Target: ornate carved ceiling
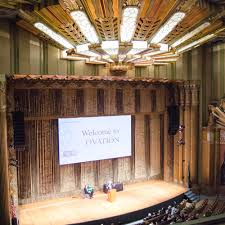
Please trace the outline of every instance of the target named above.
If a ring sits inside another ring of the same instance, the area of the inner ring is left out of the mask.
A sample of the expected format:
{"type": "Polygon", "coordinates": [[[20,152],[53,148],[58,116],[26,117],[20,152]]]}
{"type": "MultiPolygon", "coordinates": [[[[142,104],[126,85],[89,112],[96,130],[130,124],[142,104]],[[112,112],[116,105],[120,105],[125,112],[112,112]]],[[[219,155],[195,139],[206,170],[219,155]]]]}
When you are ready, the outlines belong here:
{"type": "Polygon", "coordinates": [[[66,48],[45,34],[33,25],[38,22],[43,24],[67,40],[74,48],[69,50],[66,55],[70,59],[89,59],[89,63],[107,63],[112,64],[127,63],[131,63],[135,65],[144,66],[153,63],[166,63],[175,61],[178,57],[179,53],[186,50],[213,39],[224,34],[224,31],[225,1],[219,0],[57,0],[6,0],[0,2],[0,13],[7,15],[7,12],[12,14],[13,10],[18,11],[17,22],[18,25],[36,35],[49,41],[62,49],[66,48]],[[125,32],[129,33],[129,29],[134,29],[131,40],[127,42],[122,41],[121,30],[124,14],[127,7],[137,9],[137,17],[135,17],[135,25],[127,24],[132,26],[125,32]],[[79,25],[79,21],[74,20],[71,12],[78,11],[84,12],[94,31],[97,35],[97,41],[90,43],[90,38],[83,32],[83,28],[79,25]],[[114,54],[109,53],[102,47],[102,43],[106,41],[115,41],[116,39],[119,43],[117,48],[118,52],[114,54]],[[177,12],[181,18],[174,25],[171,29],[167,23],[177,12]],[[161,38],[159,42],[152,42],[157,33],[161,30],[165,33],[166,28],[169,32],[161,38]],[[146,42],[146,47],[140,47],[139,51],[133,49],[136,42],[146,42]],[[88,44],[87,50],[79,52],[77,46],[88,44]],[[167,50],[161,51],[161,44],[169,45],[167,50]],[[92,61],[93,55],[86,54],[89,50],[96,57],[92,61]],[[129,55],[131,49],[133,53],[129,55]]]}

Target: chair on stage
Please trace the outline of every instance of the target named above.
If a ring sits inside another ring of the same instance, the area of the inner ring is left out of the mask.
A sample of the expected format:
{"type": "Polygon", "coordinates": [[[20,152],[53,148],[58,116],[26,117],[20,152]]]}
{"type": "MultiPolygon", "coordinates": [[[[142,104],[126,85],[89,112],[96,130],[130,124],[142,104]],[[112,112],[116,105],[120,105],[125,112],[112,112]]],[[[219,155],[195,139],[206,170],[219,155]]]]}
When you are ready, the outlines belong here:
{"type": "Polygon", "coordinates": [[[87,185],[85,185],[84,189],[84,193],[86,198],[90,198],[90,200],[93,196],[94,192],[94,188],[89,184],[87,185]]]}

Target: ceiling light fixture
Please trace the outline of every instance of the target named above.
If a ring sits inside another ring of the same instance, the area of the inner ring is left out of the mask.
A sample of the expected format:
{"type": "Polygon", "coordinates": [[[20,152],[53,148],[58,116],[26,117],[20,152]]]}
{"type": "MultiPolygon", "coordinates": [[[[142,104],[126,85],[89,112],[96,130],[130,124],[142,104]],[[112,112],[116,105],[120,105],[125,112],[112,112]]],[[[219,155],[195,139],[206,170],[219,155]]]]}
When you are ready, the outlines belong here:
{"type": "Polygon", "coordinates": [[[90,43],[94,44],[95,43],[99,43],[99,40],[96,32],[94,27],[93,26],[90,22],[87,16],[84,11],[78,10],[71,12],[70,14],[74,21],[78,26],[83,34],[87,39],[90,43]]]}
{"type": "Polygon", "coordinates": [[[192,37],[203,30],[211,24],[208,22],[206,22],[204,23],[198,27],[187,34],[186,35],[179,39],[170,46],[175,47],[179,45],[192,37]]]}
{"type": "Polygon", "coordinates": [[[117,41],[102,41],[101,48],[102,46],[102,48],[107,54],[112,55],[116,55],[118,54],[119,46],[119,42],[117,41]]]}
{"type": "Polygon", "coordinates": [[[128,6],[130,7],[126,7],[123,11],[122,20],[121,29],[120,27],[121,42],[130,42],[133,37],[135,31],[137,18],[138,12],[138,8],[134,6],[128,6]]]}
{"type": "Polygon", "coordinates": [[[77,45],[76,47],[77,53],[82,54],[93,57],[96,57],[100,56],[100,55],[89,50],[89,47],[90,43],[86,43],[88,44],[77,45]]]}
{"type": "Polygon", "coordinates": [[[143,51],[147,49],[148,48],[148,44],[147,41],[132,41],[133,47],[127,54],[129,55],[133,55],[138,54],[138,53],[143,51]]]}
{"type": "Polygon", "coordinates": [[[150,56],[157,55],[163,53],[165,53],[169,51],[169,47],[168,44],[159,43],[159,47],[160,46],[159,50],[150,52],[143,55],[146,56],[150,56]]]}
{"type": "Polygon", "coordinates": [[[178,53],[180,53],[193,47],[196,45],[197,45],[206,41],[207,40],[208,40],[214,37],[216,35],[214,34],[210,34],[197,40],[179,49],[178,48],[178,53]]]}
{"type": "Polygon", "coordinates": [[[184,18],[185,14],[186,13],[180,12],[176,12],[159,30],[156,34],[151,41],[151,43],[158,43],[166,37],[180,21],[184,18]]]}
{"type": "Polygon", "coordinates": [[[46,34],[55,41],[59,43],[61,45],[65,47],[63,48],[70,49],[72,48],[75,47],[71,44],[64,38],[60,35],[55,32],[44,24],[40,22],[36,22],[35,24],[34,22],[34,26],[41,31],[46,34]]]}
{"type": "Polygon", "coordinates": [[[62,52],[61,50],[61,59],[73,60],[77,61],[78,60],[86,60],[90,57],[75,56],[71,56],[67,54],[67,50],[63,50],[62,52]]]}

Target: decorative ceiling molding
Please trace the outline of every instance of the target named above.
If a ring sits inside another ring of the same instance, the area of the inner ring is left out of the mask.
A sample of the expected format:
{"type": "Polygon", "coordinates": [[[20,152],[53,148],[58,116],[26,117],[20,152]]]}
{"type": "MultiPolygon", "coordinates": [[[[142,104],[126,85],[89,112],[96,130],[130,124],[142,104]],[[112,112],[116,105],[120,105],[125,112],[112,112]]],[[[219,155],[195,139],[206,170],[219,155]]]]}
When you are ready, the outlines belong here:
{"type": "Polygon", "coordinates": [[[108,64],[131,63],[135,65],[149,65],[152,63],[160,63],[177,60],[178,55],[176,51],[200,40],[206,35],[216,34],[208,37],[218,37],[223,38],[224,32],[225,3],[221,0],[150,0],[80,0],[14,0],[16,1],[8,0],[0,4],[0,10],[10,10],[10,14],[12,13],[19,16],[17,23],[20,27],[29,31],[35,35],[62,49],[64,48],[58,43],[45,34],[34,27],[35,23],[40,22],[68,41],[73,47],[67,58],[72,59],[73,55],[75,60],[82,59],[88,63],[101,64],[108,64]],[[82,12],[89,23],[89,28],[92,29],[97,36],[93,39],[90,30],[85,31],[86,25],[81,25],[85,21],[77,19],[73,20],[72,12],[82,12]],[[173,28],[165,26],[168,22],[176,13],[186,14],[173,28]],[[165,28],[164,37],[158,45],[149,44],[163,26],[165,28]],[[112,47],[106,50],[102,48],[102,43],[106,41],[118,41],[118,46],[116,49],[112,47]],[[128,22],[125,29],[133,22],[134,23],[126,32],[122,32],[123,16],[126,9],[128,13],[126,16],[128,22]],[[133,47],[134,41],[146,42],[148,47],[133,47]],[[85,43],[87,47],[85,51],[78,52],[77,49],[85,43]],[[197,28],[205,23],[209,24],[201,29],[197,28]],[[180,39],[183,40],[172,47],[170,46],[180,39]],[[135,10],[135,15],[131,13],[132,6],[135,10]],[[162,49],[163,43],[166,44],[166,48],[162,49]],[[134,27],[134,35],[131,31],[134,27]],[[165,56],[166,52],[170,55],[165,56]],[[191,33],[194,35],[186,35],[191,33]],[[128,33],[131,33],[129,38],[128,33]],[[98,43],[94,44],[97,40],[98,43]]]}
{"type": "Polygon", "coordinates": [[[98,18],[95,20],[96,24],[96,28],[101,36],[101,37],[103,41],[110,40],[115,40],[119,38],[119,19],[117,18],[98,18]]]}

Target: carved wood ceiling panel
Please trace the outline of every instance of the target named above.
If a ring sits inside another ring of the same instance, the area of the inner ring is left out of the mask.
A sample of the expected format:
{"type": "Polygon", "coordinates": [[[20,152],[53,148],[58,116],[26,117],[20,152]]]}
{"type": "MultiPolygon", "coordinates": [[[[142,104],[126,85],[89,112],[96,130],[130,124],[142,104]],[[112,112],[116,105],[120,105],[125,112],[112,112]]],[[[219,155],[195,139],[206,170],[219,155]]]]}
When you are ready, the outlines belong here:
{"type": "MultiPolygon", "coordinates": [[[[205,22],[210,22],[210,25],[191,37],[184,41],[180,46],[186,45],[211,33],[216,33],[223,30],[224,25],[225,7],[225,1],[221,0],[132,0],[45,0],[28,0],[24,1],[18,0],[14,1],[10,0],[6,0],[0,3],[0,11],[7,14],[7,10],[17,10],[19,18],[16,23],[23,28],[31,32],[35,35],[39,36],[58,46],[61,46],[34,27],[34,22],[41,22],[45,24],[55,32],[60,34],[74,46],[84,44],[89,42],[88,38],[83,33],[79,25],[75,23],[70,13],[76,10],[83,10],[95,30],[98,37],[99,43],[96,43],[98,47],[102,41],[116,40],[120,41],[122,18],[125,7],[129,6],[138,8],[138,12],[132,41],[147,41],[149,45],[152,39],[160,29],[176,12],[180,12],[185,13],[185,16],[160,42],[170,45],[185,35],[189,33],[205,22]]],[[[120,46],[119,51],[125,53],[132,47],[130,46],[122,51],[120,46]]],[[[99,46],[97,53],[101,52],[99,46]]]]}

